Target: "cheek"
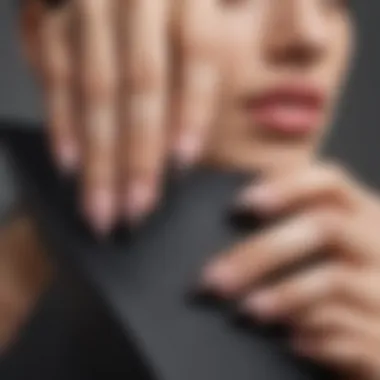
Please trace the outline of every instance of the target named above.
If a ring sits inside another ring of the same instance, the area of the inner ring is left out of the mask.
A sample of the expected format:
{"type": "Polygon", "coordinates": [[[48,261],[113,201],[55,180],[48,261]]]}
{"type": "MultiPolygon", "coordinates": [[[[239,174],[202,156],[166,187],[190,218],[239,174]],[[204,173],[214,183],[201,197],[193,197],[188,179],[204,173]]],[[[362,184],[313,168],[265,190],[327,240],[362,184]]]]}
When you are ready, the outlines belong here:
{"type": "Polygon", "coordinates": [[[338,94],[341,87],[345,82],[351,67],[355,50],[355,33],[353,29],[350,25],[344,24],[332,31],[332,35],[335,37],[330,39],[330,44],[329,48],[330,54],[329,65],[329,69],[332,85],[336,87],[338,94]]]}
{"type": "Polygon", "coordinates": [[[222,67],[221,68],[225,78],[228,82],[230,89],[235,87],[241,90],[248,84],[253,72],[257,71],[260,60],[259,58],[261,33],[260,22],[253,12],[251,14],[236,16],[225,19],[224,28],[220,35],[220,47],[219,51],[220,57],[219,61],[222,67]]]}

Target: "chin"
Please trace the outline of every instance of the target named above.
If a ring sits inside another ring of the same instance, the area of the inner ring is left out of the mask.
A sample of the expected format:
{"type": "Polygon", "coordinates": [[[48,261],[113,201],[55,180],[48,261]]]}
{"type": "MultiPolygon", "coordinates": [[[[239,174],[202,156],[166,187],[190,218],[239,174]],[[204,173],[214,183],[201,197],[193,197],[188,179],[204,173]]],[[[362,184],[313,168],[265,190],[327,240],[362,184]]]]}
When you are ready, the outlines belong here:
{"type": "Polygon", "coordinates": [[[309,141],[288,141],[286,142],[278,140],[255,140],[253,141],[247,138],[226,142],[218,146],[209,157],[211,162],[215,165],[224,168],[255,173],[259,172],[265,174],[281,174],[290,170],[295,170],[309,164],[316,155],[317,149],[317,145],[314,140],[309,141]]]}

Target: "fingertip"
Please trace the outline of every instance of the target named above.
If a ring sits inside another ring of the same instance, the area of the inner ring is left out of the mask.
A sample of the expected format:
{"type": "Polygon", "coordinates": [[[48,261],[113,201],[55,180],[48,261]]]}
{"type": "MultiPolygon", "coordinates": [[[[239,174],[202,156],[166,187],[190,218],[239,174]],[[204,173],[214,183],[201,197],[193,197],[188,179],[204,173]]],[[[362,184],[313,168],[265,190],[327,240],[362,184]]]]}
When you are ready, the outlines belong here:
{"type": "Polygon", "coordinates": [[[198,137],[191,134],[185,134],[187,133],[181,135],[176,142],[174,148],[174,155],[176,164],[180,170],[185,170],[195,165],[199,158],[201,154],[201,143],[198,137]]]}
{"type": "Polygon", "coordinates": [[[199,283],[199,288],[201,292],[213,293],[218,294],[225,297],[230,297],[235,293],[236,287],[236,277],[234,272],[230,265],[222,261],[210,263],[203,269],[199,283]]]}
{"type": "Polygon", "coordinates": [[[74,144],[66,143],[68,144],[62,144],[58,150],[58,164],[61,170],[66,174],[71,174],[77,170],[79,165],[79,154],[74,144]]]}
{"type": "Polygon", "coordinates": [[[247,188],[242,191],[237,197],[234,204],[237,210],[252,210],[260,214],[265,216],[269,216],[281,210],[281,199],[277,193],[273,189],[268,186],[264,185],[256,185],[256,186],[247,188]]]}
{"type": "Polygon", "coordinates": [[[277,309],[277,305],[274,299],[270,293],[264,291],[262,292],[254,293],[247,297],[241,304],[241,309],[253,314],[260,320],[269,320],[273,319],[276,315],[277,309]]]}
{"type": "Polygon", "coordinates": [[[95,190],[90,194],[88,198],[85,202],[85,215],[93,230],[99,238],[103,238],[107,236],[112,228],[114,221],[114,213],[113,200],[111,192],[106,190],[95,190]]]}
{"type": "Polygon", "coordinates": [[[133,181],[128,185],[126,193],[124,207],[125,215],[127,222],[132,228],[136,228],[140,226],[146,219],[153,210],[156,205],[157,199],[157,193],[154,186],[148,183],[141,181],[135,180],[137,181],[133,181]]]}

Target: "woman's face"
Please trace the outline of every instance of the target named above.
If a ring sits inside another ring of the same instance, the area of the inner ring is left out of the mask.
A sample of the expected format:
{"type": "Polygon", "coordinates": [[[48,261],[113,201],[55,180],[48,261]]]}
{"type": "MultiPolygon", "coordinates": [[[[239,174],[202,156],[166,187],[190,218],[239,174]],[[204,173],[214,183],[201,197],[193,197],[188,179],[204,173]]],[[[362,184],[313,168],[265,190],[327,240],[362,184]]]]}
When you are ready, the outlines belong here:
{"type": "Polygon", "coordinates": [[[223,91],[220,110],[211,137],[206,158],[221,164],[251,169],[282,170],[305,164],[312,158],[323,135],[333,116],[339,93],[345,79],[353,48],[353,27],[348,4],[349,0],[214,0],[218,8],[220,19],[219,29],[218,60],[223,76],[223,91]]]}
{"type": "Polygon", "coordinates": [[[222,66],[224,94],[218,120],[209,145],[211,158],[224,164],[268,170],[282,170],[307,163],[315,152],[323,134],[332,119],[340,90],[344,81],[353,50],[353,27],[348,5],[346,0],[224,0],[220,36],[220,62],[222,66]]]}

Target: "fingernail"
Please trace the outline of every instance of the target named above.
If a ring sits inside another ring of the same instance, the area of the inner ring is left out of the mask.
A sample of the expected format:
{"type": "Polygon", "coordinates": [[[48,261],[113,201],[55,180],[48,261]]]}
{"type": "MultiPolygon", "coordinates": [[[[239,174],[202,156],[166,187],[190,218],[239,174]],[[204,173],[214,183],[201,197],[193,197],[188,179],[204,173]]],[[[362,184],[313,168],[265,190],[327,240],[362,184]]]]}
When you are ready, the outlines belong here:
{"type": "Polygon", "coordinates": [[[243,312],[253,313],[260,319],[265,319],[272,318],[275,314],[276,310],[276,306],[275,301],[271,295],[271,294],[262,292],[264,293],[259,293],[250,296],[243,301],[242,308],[243,312]]]}
{"type": "Polygon", "coordinates": [[[279,205],[279,200],[276,194],[270,186],[264,185],[259,185],[254,188],[247,189],[240,194],[237,201],[237,208],[243,208],[254,207],[257,211],[262,212],[270,212],[275,210],[279,205]]]}
{"type": "Polygon", "coordinates": [[[234,273],[230,265],[225,262],[219,262],[208,265],[203,271],[200,283],[200,288],[202,291],[223,293],[225,295],[232,293],[234,289],[235,279],[234,273]]]}
{"type": "Polygon", "coordinates": [[[78,156],[77,151],[74,145],[72,144],[64,144],[60,147],[59,154],[59,162],[61,167],[63,171],[69,173],[74,172],[78,164],[78,156]]]}
{"type": "Polygon", "coordinates": [[[101,190],[97,190],[91,195],[90,206],[89,204],[90,209],[88,213],[90,218],[90,222],[97,233],[103,238],[110,230],[112,226],[114,214],[113,213],[113,204],[111,194],[108,190],[103,189],[101,190]]]}
{"type": "Polygon", "coordinates": [[[154,202],[154,191],[151,186],[143,182],[138,182],[138,181],[131,184],[127,192],[125,208],[126,214],[127,219],[131,226],[136,227],[141,224],[148,213],[152,210],[154,202]]]}
{"type": "Polygon", "coordinates": [[[200,154],[201,148],[199,140],[195,135],[188,134],[181,135],[175,148],[175,154],[178,165],[180,169],[186,169],[194,165],[198,158],[200,154]]]}

